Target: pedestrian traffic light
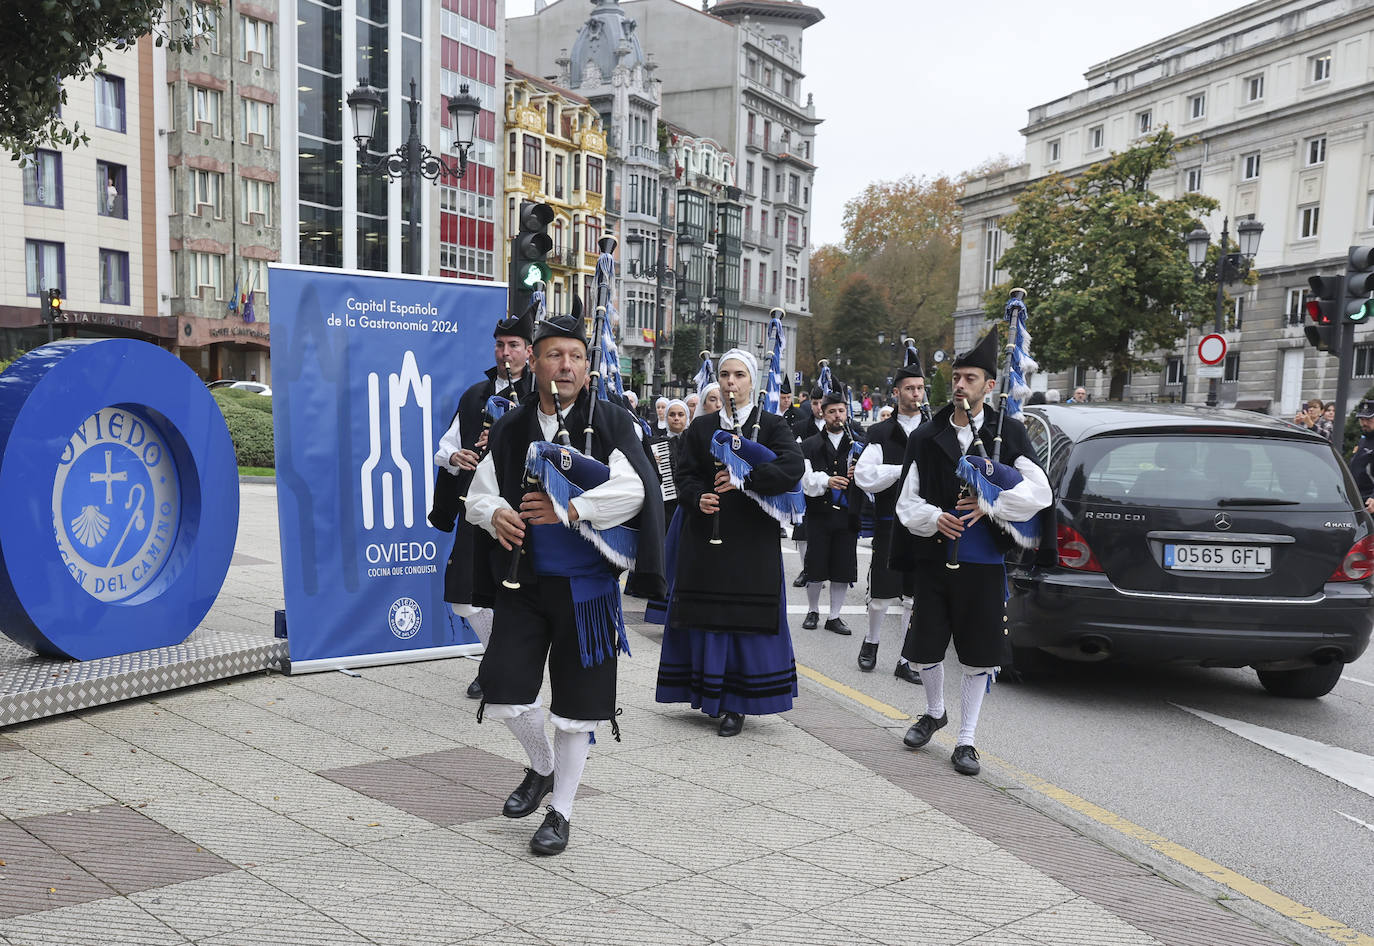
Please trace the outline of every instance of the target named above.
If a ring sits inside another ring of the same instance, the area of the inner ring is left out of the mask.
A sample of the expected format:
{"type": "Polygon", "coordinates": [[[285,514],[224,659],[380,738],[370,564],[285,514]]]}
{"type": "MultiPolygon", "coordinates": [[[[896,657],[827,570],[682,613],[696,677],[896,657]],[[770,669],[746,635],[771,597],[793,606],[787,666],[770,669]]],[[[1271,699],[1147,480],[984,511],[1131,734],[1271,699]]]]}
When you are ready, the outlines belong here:
{"type": "Polygon", "coordinates": [[[1338,354],[1339,348],[1337,336],[1338,324],[1337,309],[1341,303],[1344,280],[1342,276],[1313,276],[1308,279],[1313,297],[1305,305],[1305,311],[1310,323],[1304,326],[1304,332],[1309,343],[1321,351],[1328,351],[1338,354]]]}
{"type": "Polygon", "coordinates": [[[1345,277],[1342,314],[1346,322],[1357,324],[1366,323],[1374,314],[1374,301],[1370,297],[1374,289],[1374,246],[1353,246],[1349,248],[1347,269],[1345,277]]]}
{"type": "Polygon", "coordinates": [[[555,216],[553,208],[545,203],[522,201],[519,208],[518,233],[512,238],[508,298],[510,315],[518,315],[528,307],[531,293],[540,283],[549,284],[552,273],[545,259],[554,246],[552,240],[546,231],[555,216]]]}
{"type": "Polygon", "coordinates": [[[59,288],[54,287],[48,290],[47,308],[44,317],[47,322],[52,323],[56,323],[61,313],[62,301],[62,294],[59,288]]]}

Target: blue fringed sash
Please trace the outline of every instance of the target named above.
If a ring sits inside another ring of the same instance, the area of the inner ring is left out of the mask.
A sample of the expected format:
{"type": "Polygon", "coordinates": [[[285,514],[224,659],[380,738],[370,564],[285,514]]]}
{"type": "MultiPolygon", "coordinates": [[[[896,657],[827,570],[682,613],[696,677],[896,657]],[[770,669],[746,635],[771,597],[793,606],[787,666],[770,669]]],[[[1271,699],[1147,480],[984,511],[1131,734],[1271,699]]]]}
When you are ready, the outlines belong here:
{"type": "Polygon", "coordinates": [[[998,498],[1004,490],[1013,488],[1022,481],[1022,476],[1014,467],[977,457],[972,458],[966,455],[960,461],[956,469],[956,476],[967,485],[977,500],[978,507],[1020,546],[1027,549],[1038,548],[1040,540],[1039,517],[1023,522],[1008,521],[998,516],[993,511],[998,498]]]}
{"type": "Polygon", "coordinates": [[[533,526],[531,542],[531,563],[537,575],[565,577],[569,579],[574,618],[578,633],[580,657],[583,668],[596,666],[618,653],[630,655],[618,582],[596,550],[570,530],[558,525],[533,526]]]}
{"type": "Polygon", "coordinates": [[[583,521],[569,522],[569,505],[572,500],[609,479],[609,467],[573,448],[536,440],[530,444],[526,460],[526,473],[537,480],[549,497],[561,522],[594,546],[599,553],[620,570],[634,569],[639,537],[637,528],[625,525],[596,530],[583,521]]]}
{"type": "Polygon", "coordinates": [[[768,515],[784,526],[801,524],[805,514],[805,498],[799,485],[795,485],[789,492],[773,495],[763,495],[744,487],[744,482],[755,466],[776,460],[776,454],[765,446],[720,429],[713,434],[711,452],[714,458],[721,462],[729,474],[731,484],[751,499],[768,515]]]}

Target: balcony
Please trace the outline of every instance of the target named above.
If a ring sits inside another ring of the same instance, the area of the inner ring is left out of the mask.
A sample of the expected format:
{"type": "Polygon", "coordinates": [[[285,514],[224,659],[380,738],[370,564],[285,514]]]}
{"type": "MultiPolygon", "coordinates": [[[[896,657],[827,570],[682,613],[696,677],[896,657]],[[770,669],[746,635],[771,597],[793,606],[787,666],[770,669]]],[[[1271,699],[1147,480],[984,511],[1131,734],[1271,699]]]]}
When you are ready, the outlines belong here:
{"type": "Polygon", "coordinates": [[[746,148],[755,151],[764,151],[767,143],[765,139],[761,134],[753,133],[748,133],[746,141],[746,148]]]}
{"type": "Polygon", "coordinates": [[[570,269],[579,269],[583,267],[582,253],[572,249],[556,248],[547,255],[547,260],[551,266],[570,269]]]}
{"type": "Polygon", "coordinates": [[[755,289],[747,289],[740,292],[741,303],[769,308],[782,306],[780,292],[759,291],[755,289]]]}

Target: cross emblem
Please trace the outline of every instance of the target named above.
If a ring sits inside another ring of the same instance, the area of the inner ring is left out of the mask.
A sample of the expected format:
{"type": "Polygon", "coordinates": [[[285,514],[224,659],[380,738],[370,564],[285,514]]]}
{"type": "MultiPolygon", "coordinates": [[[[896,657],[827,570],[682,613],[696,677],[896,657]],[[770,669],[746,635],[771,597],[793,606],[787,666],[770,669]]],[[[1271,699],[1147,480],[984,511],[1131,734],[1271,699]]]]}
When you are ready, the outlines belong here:
{"type": "Polygon", "coordinates": [[[113,503],[112,484],[116,481],[127,481],[128,475],[126,471],[116,473],[112,472],[112,451],[108,450],[104,451],[106,469],[105,473],[90,473],[90,479],[91,483],[104,482],[106,490],[106,497],[105,504],[113,503]]]}

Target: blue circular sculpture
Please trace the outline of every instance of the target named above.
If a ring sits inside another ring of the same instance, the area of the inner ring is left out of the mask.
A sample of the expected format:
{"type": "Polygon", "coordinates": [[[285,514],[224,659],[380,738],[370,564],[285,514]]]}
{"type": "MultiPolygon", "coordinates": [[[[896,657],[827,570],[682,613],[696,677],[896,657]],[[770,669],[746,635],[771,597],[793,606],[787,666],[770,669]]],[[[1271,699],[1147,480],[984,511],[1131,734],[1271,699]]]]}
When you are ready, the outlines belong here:
{"type": "Polygon", "coordinates": [[[90,660],[181,643],[200,623],[218,595],[232,557],[238,522],[238,472],[233,447],[220,410],[201,380],[176,357],[148,343],[122,339],[69,340],[52,343],[20,357],[0,377],[0,491],[7,508],[0,520],[0,632],[40,654],[90,660]]]}

